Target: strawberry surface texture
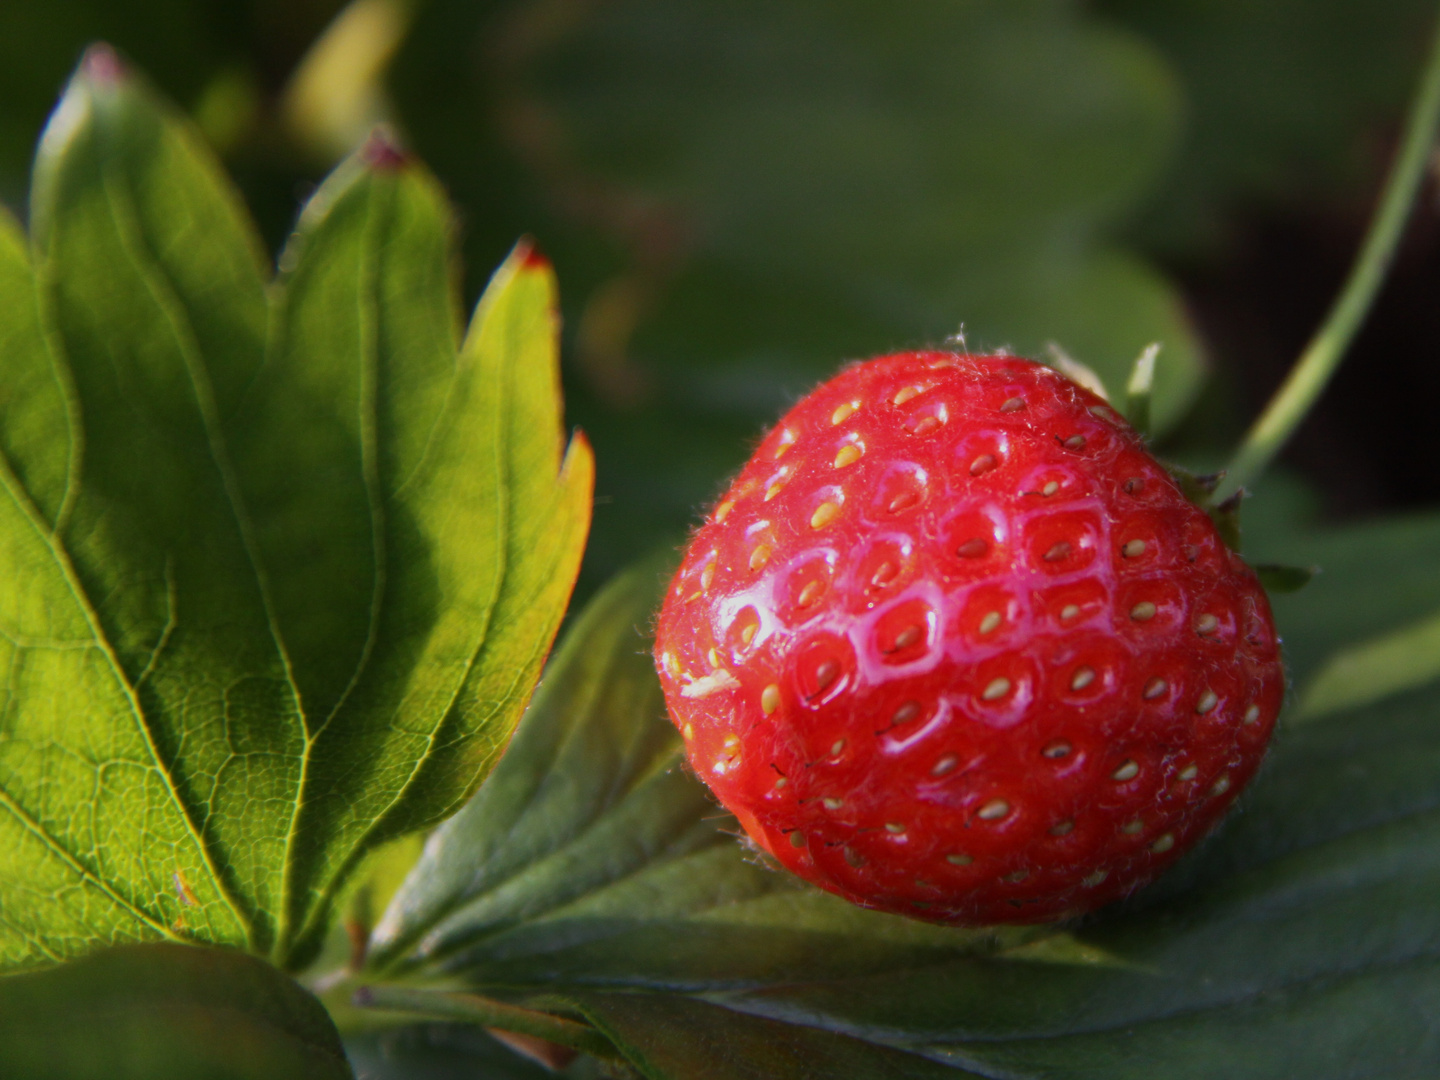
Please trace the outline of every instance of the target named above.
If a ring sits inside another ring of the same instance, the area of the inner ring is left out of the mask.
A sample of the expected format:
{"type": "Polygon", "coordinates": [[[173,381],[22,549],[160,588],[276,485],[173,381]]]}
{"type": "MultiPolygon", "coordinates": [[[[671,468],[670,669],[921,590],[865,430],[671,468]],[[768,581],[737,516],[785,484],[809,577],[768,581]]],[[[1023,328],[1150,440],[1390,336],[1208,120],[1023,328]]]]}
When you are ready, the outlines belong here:
{"type": "Polygon", "coordinates": [[[1268,602],[1256,577],[1109,404],[1049,368],[1011,356],[926,351],[887,356],[851,366],[801,400],[766,437],[690,543],[659,616],[655,656],[671,717],[684,738],[690,764],[760,847],[795,874],[863,906],[960,925],[1050,920],[1088,910],[1125,895],[1156,875],[1216,824],[1260,764],[1284,695],[1284,677],[1268,602]]]}

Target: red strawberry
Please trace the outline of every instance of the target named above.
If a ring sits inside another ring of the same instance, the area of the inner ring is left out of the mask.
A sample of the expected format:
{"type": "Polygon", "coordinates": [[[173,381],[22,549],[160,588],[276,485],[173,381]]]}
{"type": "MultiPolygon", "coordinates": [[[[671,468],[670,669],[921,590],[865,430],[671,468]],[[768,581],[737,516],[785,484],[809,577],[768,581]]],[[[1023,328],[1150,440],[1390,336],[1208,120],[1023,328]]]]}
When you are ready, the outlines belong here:
{"type": "Polygon", "coordinates": [[[657,660],[669,708],[696,771],[760,846],[801,877],[863,906],[961,924],[1040,921],[1097,907],[1149,880],[1213,827],[1256,770],[1282,701],[1283,675],[1267,599],[1256,578],[1109,405],[1048,368],[1013,357],[924,352],[883,357],[847,369],[800,401],[768,436],[693,539],[665,601],[658,627],[657,660]]]}

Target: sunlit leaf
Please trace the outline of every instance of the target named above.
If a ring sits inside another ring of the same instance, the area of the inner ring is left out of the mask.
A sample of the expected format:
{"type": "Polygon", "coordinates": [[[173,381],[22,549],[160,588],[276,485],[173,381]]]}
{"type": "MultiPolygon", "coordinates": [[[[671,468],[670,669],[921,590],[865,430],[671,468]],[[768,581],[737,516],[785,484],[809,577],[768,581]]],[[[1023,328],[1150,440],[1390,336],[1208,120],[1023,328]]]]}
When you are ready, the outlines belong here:
{"type": "Polygon", "coordinates": [[[439,821],[465,801],[506,744],[564,611],[588,524],[592,462],[582,439],[565,455],[558,394],[553,274],[524,246],[499,271],[463,344],[454,285],[449,210],[425,169],[378,142],[340,169],[311,202],[271,284],[245,212],[194,132],[104,49],[92,50],[55,114],[36,163],[30,257],[12,224],[0,228],[0,335],[6,392],[0,399],[0,658],[7,672],[0,757],[0,968],[66,958],[102,942],[167,938],[238,945],[295,965],[316,949],[345,878],[373,846],[439,821]]]}

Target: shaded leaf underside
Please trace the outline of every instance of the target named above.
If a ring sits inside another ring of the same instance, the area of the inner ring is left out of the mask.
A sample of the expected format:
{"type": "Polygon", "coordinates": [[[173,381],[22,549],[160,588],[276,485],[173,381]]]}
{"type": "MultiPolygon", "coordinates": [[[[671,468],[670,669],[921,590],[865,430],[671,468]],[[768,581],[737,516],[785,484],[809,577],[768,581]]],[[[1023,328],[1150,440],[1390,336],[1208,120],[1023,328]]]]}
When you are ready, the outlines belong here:
{"type": "Polygon", "coordinates": [[[0,979],[0,1046],[4,1047],[4,1075],[18,1077],[107,1078],[111,1080],[202,1080],[258,1076],[271,1080],[343,1080],[352,1075],[333,1024],[318,1002],[272,966],[234,951],[161,945],[118,948],[58,968],[0,979]]]}

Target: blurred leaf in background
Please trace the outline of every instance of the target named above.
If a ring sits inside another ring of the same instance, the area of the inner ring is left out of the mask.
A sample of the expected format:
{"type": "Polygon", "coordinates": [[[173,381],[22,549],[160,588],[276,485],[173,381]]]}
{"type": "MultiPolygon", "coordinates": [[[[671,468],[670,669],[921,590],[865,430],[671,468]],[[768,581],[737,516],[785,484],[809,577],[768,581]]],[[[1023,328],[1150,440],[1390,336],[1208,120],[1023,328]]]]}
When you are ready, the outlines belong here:
{"type": "MultiPolygon", "coordinates": [[[[1186,86],[1188,102],[1180,151],[1128,235],[1163,263],[1184,291],[1225,383],[1208,395],[1202,423],[1187,426],[1215,448],[1238,437],[1243,418],[1255,414],[1278,385],[1338,290],[1359,242],[1398,136],[1406,100],[1417,78],[1435,7],[1426,0],[1278,0],[1261,4],[1216,0],[1103,0],[1097,6],[1159,44],[1186,86]]],[[[1316,481],[1329,515],[1351,517],[1440,502],[1440,475],[1430,435],[1432,402],[1440,391],[1440,369],[1431,360],[1440,346],[1434,298],[1440,289],[1440,201],[1423,194],[1386,284],[1340,372],[1287,449],[1284,460],[1316,481]]]]}
{"type": "Polygon", "coordinates": [[[1291,204],[1364,192],[1374,175],[1383,145],[1398,129],[1400,114],[1418,72],[1435,9],[1430,0],[1267,0],[1262,4],[1233,0],[1100,0],[1093,6],[1139,32],[1159,46],[1185,86],[1187,100],[1182,141],[1135,232],[1145,247],[1180,257],[1214,251],[1236,206],[1283,202],[1291,204]]]}
{"type": "Polygon", "coordinates": [[[0,979],[0,1074],[11,1080],[90,1080],[227,1080],[264,1077],[268,1080],[345,1080],[353,1076],[332,1021],[315,998],[269,964],[236,951],[152,943],[111,949],[59,967],[0,979]]]}
{"type": "Polygon", "coordinates": [[[107,40],[143,70],[167,96],[189,111],[212,143],[226,157],[272,251],[277,250],[293,226],[302,201],[331,164],[359,142],[317,164],[289,137],[280,121],[280,99],[296,67],[317,36],[344,5],[344,0],[70,0],[61,3],[37,3],[32,0],[0,0],[0,200],[18,210],[23,206],[30,160],[39,134],[62,86],[87,44],[107,40]]]}
{"type": "Polygon", "coordinates": [[[438,0],[420,13],[392,80],[406,128],[475,217],[468,234],[474,258],[522,228],[535,230],[575,281],[570,378],[577,415],[596,440],[602,470],[598,489],[615,502],[599,512],[588,567],[594,582],[655,535],[678,534],[763,424],[843,359],[943,338],[964,328],[971,345],[1039,354],[1051,338],[1119,385],[1135,354],[1151,339],[1166,343],[1157,410],[1162,425],[1173,421],[1199,382],[1200,354],[1175,294],[1154,271],[1110,238],[1166,162],[1178,130],[1178,88],[1155,50],[1061,2],[929,4],[904,17],[861,3],[492,3],[438,0]]]}
{"type": "MultiPolygon", "coordinates": [[[[1135,353],[1151,339],[1164,342],[1157,409],[1162,434],[1199,385],[1202,351],[1180,295],[1134,248],[1180,263],[1212,251],[1238,206],[1319,192],[1361,199],[1416,68],[1426,0],[1287,0],[1259,5],[1222,0],[983,0],[915,5],[901,16],[855,0],[669,4],[653,0],[254,0],[230,5],[189,0],[82,0],[57,6],[0,0],[0,197],[17,204],[30,148],[61,80],[86,42],[104,36],[129,53],[190,110],[229,161],[272,249],[279,248],[311,183],[377,120],[395,121],[460,202],[471,271],[496,264],[520,234],[532,233],[555,258],[567,287],[567,393],[600,452],[600,500],[583,593],[658,539],[678,537],[766,423],[843,359],[940,339],[964,327],[971,345],[1041,353],[1050,339],[1118,384],[1135,353]]],[[[1200,435],[1212,441],[1225,425],[1217,409],[1200,435]]]]}

